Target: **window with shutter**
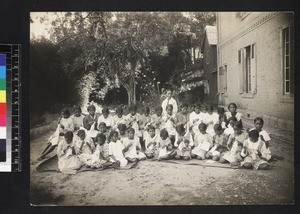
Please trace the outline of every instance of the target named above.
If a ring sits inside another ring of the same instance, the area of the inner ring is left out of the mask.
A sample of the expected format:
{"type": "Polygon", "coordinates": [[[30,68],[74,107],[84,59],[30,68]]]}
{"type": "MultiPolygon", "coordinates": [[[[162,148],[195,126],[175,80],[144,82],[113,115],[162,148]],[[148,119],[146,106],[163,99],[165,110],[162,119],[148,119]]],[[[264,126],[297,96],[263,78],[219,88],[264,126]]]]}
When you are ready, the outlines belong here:
{"type": "Polygon", "coordinates": [[[293,39],[290,38],[293,36],[293,33],[291,33],[291,26],[284,28],[282,31],[283,45],[282,43],[283,51],[283,85],[284,85],[283,89],[284,94],[293,94],[294,83],[294,79],[293,64],[294,64],[293,59],[293,55],[292,57],[293,51],[293,39]]]}
{"type": "Polygon", "coordinates": [[[257,86],[256,85],[257,80],[256,73],[256,46],[257,45],[253,44],[243,48],[238,51],[238,55],[239,73],[238,72],[239,80],[239,93],[242,94],[248,93],[255,94],[257,86]]]}

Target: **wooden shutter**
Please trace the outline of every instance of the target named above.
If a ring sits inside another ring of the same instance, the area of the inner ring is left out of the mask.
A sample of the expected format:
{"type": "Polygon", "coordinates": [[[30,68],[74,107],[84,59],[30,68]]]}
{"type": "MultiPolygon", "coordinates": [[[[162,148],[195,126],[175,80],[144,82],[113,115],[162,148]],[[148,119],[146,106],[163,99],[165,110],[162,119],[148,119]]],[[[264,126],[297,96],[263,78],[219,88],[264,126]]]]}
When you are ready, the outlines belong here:
{"type": "Polygon", "coordinates": [[[223,74],[223,68],[221,65],[219,68],[219,91],[220,93],[224,93],[223,80],[224,75],[223,74]]]}
{"type": "Polygon", "coordinates": [[[250,51],[251,57],[251,61],[250,59],[251,65],[251,93],[252,93],[256,94],[257,82],[257,76],[256,71],[257,73],[256,64],[256,46],[257,45],[253,44],[252,43],[250,51]]]}
{"type": "Polygon", "coordinates": [[[244,51],[243,51],[244,49],[243,48],[238,51],[238,67],[239,65],[238,76],[239,80],[238,82],[239,88],[239,92],[240,94],[244,92],[244,63],[245,65],[244,60],[244,51]]]}

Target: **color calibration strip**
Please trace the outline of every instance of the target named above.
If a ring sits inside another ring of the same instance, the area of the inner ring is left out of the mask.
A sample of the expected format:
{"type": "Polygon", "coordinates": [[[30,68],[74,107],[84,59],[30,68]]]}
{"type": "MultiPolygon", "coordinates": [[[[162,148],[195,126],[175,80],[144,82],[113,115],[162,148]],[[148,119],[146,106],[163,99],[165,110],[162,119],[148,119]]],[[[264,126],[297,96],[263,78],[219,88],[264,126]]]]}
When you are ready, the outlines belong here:
{"type": "Polygon", "coordinates": [[[20,150],[21,141],[19,136],[20,130],[20,106],[19,101],[20,97],[20,93],[19,89],[20,85],[20,80],[19,76],[20,68],[20,45],[16,44],[0,44],[0,68],[1,66],[0,82],[1,86],[0,91],[0,135],[1,144],[0,145],[0,150],[6,150],[5,154],[2,158],[4,162],[0,162],[0,172],[2,171],[17,172],[21,171],[20,150]]]}
{"type": "Polygon", "coordinates": [[[0,54],[0,162],[6,162],[6,55],[4,54],[0,54]]]}

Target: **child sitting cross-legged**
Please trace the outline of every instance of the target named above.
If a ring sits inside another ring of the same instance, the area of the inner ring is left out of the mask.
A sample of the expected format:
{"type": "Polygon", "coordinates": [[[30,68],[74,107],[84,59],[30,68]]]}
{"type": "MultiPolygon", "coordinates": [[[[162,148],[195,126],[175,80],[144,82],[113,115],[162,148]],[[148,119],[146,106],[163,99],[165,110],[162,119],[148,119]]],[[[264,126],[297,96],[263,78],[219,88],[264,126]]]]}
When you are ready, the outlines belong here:
{"type": "Polygon", "coordinates": [[[157,156],[158,155],[157,151],[159,144],[158,146],[159,140],[159,136],[160,135],[156,134],[155,127],[151,125],[149,125],[148,128],[148,133],[150,133],[146,136],[145,143],[145,148],[146,146],[145,154],[147,158],[152,158],[157,156]]]}
{"type": "Polygon", "coordinates": [[[205,123],[200,123],[198,127],[200,132],[195,135],[194,143],[194,147],[192,151],[192,157],[201,160],[211,157],[206,153],[213,147],[212,137],[206,132],[207,126],[205,123]]]}
{"type": "Polygon", "coordinates": [[[125,148],[123,144],[118,140],[118,132],[116,131],[111,131],[110,134],[109,139],[110,137],[109,150],[109,154],[110,162],[114,163],[113,164],[113,166],[119,166],[124,167],[126,166],[128,162],[125,158],[123,153],[125,148]]]}
{"type": "Polygon", "coordinates": [[[271,157],[270,151],[266,148],[265,142],[260,139],[259,136],[259,132],[256,130],[252,130],[250,131],[249,132],[249,138],[244,141],[243,146],[241,153],[241,156],[245,158],[244,159],[242,163],[241,161],[241,165],[243,168],[250,169],[269,169],[269,163],[267,162],[271,157]]]}
{"type": "Polygon", "coordinates": [[[126,159],[130,162],[136,162],[139,160],[145,160],[146,158],[145,154],[139,150],[141,150],[141,147],[139,139],[136,135],[135,137],[135,131],[133,128],[129,128],[127,132],[128,132],[128,137],[123,140],[124,150],[124,155],[126,159]]]}
{"type": "Polygon", "coordinates": [[[100,133],[96,136],[95,141],[97,146],[92,154],[85,154],[83,153],[79,155],[80,160],[87,166],[93,168],[105,168],[111,165],[112,164],[108,162],[109,160],[109,147],[106,141],[106,136],[103,134],[100,133]]]}
{"type": "Polygon", "coordinates": [[[241,122],[240,121],[236,121],[233,126],[234,132],[233,134],[230,134],[227,142],[227,146],[229,151],[223,153],[225,154],[220,157],[220,163],[225,163],[229,162],[231,166],[239,166],[241,161],[242,161],[242,158],[240,154],[242,149],[243,143],[248,137],[248,133],[247,133],[241,129],[243,129],[243,126],[241,122]]]}
{"type": "Polygon", "coordinates": [[[58,167],[61,172],[68,174],[75,174],[78,169],[80,168],[82,163],[81,162],[78,157],[74,154],[73,141],[73,132],[69,131],[67,131],[64,136],[64,140],[60,141],[58,145],[57,151],[58,161],[58,167]]]}
{"type": "Polygon", "coordinates": [[[214,126],[214,130],[215,134],[213,137],[213,147],[207,154],[208,157],[213,159],[215,161],[219,161],[221,154],[222,156],[225,151],[228,151],[227,144],[228,137],[225,133],[224,135],[222,127],[220,124],[215,124],[214,126]]]}
{"type": "Polygon", "coordinates": [[[177,150],[173,149],[173,146],[169,137],[169,135],[166,129],[162,129],[160,132],[159,147],[158,161],[163,160],[171,159],[176,156],[176,151],[177,150]]]}
{"type": "Polygon", "coordinates": [[[174,146],[177,147],[176,153],[177,151],[177,153],[175,157],[177,159],[182,159],[187,160],[191,159],[191,146],[193,145],[191,136],[186,130],[183,124],[176,126],[176,128],[177,132],[175,136],[175,142],[174,146]]]}

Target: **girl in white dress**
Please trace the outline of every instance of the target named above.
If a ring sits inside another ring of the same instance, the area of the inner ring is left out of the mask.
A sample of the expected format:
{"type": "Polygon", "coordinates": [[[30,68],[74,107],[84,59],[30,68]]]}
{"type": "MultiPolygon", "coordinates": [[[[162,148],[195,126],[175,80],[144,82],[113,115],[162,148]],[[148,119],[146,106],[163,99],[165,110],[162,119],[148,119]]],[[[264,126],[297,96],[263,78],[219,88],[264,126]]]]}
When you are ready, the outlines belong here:
{"type": "Polygon", "coordinates": [[[86,115],[82,114],[81,108],[82,107],[78,106],[74,108],[74,115],[71,116],[72,120],[73,120],[74,130],[75,131],[79,130],[81,126],[82,128],[83,126],[83,120],[85,116],[86,115]]]}
{"type": "Polygon", "coordinates": [[[77,156],[76,157],[72,142],[73,140],[73,132],[69,131],[65,133],[64,138],[63,140],[59,142],[57,150],[58,162],[58,167],[61,172],[68,174],[75,174],[78,169],[80,168],[82,163],[81,162],[77,156]]]}
{"type": "Polygon", "coordinates": [[[99,125],[102,121],[103,122],[106,124],[107,128],[108,129],[112,128],[114,124],[114,118],[110,115],[109,110],[107,107],[104,107],[102,110],[102,114],[103,115],[99,116],[97,124],[98,124],[97,128],[99,129],[99,125]]]}
{"type": "Polygon", "coordinates": [[[129,107],[129,113],[130,114],[126,115],[125,119],[126,121],[126,125],[128,128],[131,127],[135,130],[135,135],[138,137],[142,137],[141,132],[139,130],[139,124],[140,114],[137,113],[137,109],[136,105],[133,105],[129,107]]]}
{"type": "Polygon", "coordinates": [[[228,110],[230,111],[226,112],[225,113],[225,119],[228,121],[229,118],[234,117],[238,120],[236,121],[241,121],[242,119],[242,114],[238,112],[237,111],[237,105],[234,103],[230,103],[228,106],[228,110]]]}
{"type": "Polygon", "coordinates": [[[190,122],[190,126],[193,132],[192,131],[193,138],[198,132],[199,134],[199,130],[198,127],[201,122],[203,122],[204,117],[204,113],[201,112],[201,106],[200,104],[196,104],[194,110],[190,115],[189,122],[190,122]]]}
{"type": "Polygon", "coordinates": [[[152,115],[151,116],[151,125],[154,126],[154,127],[156,131],[156,133],[159,137],[160,133],[160,130],[162,130],[164,126],[164,123],[162,117],[163,119],[162,114],[162,107],[157,107],[156,109],[156,113],[152,115]]]}
{"type": "Polygon", "coordinates": [[[60,141],[64,140],[64,134],[69,131],[73,132],[74,130],[74,126],[72,118],[70,117],[70,113],[69,109],[65,108],[64,107],[61,111],[61,117],[59,118],[58,125],[56,130],[50,137],[47,142],[47,144],[40,156],[37,160],[41,160],[45,158],[45,156],[51,153],[56,147],[58,145],[60,141]]]}
{"type": "Polygon", "coordinates": [[[93,141],[90,137],[86,136],[86,134],[84,130],[80,129],[75,136],[73,142],[74,140],[74,148],[75,152],[77,155],[84,154],[91,154],[93,153],[95,149],[95,145],[93,141]]]}
{"type": "Polygon", "coordinates": [[[167,129],[163,129],[160,131],[159,148],[158,161],[162,160],[173,159],[171,158],[175,157],[176,153],[175,148],[174,150],[170,139],[166,130],[167,129]]]}
{"type": "Polygon", "coordinates": [[[126,158],[125,160],[124,154],[124,150],[125,148],[124,146],[118,139],[118,132],[116,131],[111,131],[110,133],[109,154],[110,162],[111,162],[118,166],[124,167],[126,166],[128,162],[126,158]]]}
{"type": "Polygon", "coordinates": [[[151,126],[148,126],[148,134],[145,140],[145,148],[146,146],[145,154],[147,158],[152,158],[157,156],[158,154],[158,149],[157,151],[159,144],[159,136],[155,131],[155,127],[150,125],[151,126]]]}
{"type": "Polygon", "coordinates": [[[235,122],[238,120],[234,117],[232,117],[228,119],[228,125],[226,129],[224,130],[224,134],[226,134],[228,136],[234,133],[234,129],[233,128],[234,122],[235,122]]]}
{"type": "Polygon", "coordinates": [[[188,131],[187,133],[186,130],[183,124],[176,126],[176,128],[177,132],[175,138],[175,142],[174,146],[177,147],[176,153],[177,153],[175,157],[176,159],[180,159],[187,160],[191,159],[191,148],[193,145],[192,138],[188,131]]]}
{"type": "Polygon", "coordinates": [[[123,144],[125,148],[124,151],[124,155],[128,162],[136,162],[140,160],[145,160],[146,158],[145,154],[142,152],[141,151],[141,147],[140,143],[139,138],[135,136],[135,132],[133,128],[129,128],[128,131],[128,137],[123,140],[123,144]]]}
{"type": "Polygon", "coordinates": [[[212,136],[214,136],[215,132],[214,131],[214,125],[218,123],[219,123],[219,115],[215,112],[214,111],[214,107],[211,105],[210,105],[206,114],[205,114],[203,122],[207,125],[207,129],[206,132],[212,136]]]}
{"type": "Polygon", "coordinates": [[[241,165],[243,168],[250,169],[269,169],[269,163],[267,162],[271,157],[270,151],[266,148],[265,142],[260,139],[258,131],[254,129],[254,130],[249,131],[249,138],[243,142],[243,148],[241,152],[241,156],[245,158],[244,159],[242,163],[241,161],[241,165]]]}
{"type": "Polygon", "coordinates": [[[172,145],[174,145],[175,141],[176,130],[175,123],[175,115],[173,113],[173,107],[170,103],[168,106],[167,104],[166,111],[167,113],[163,116],[163,120],[165,124],[164,128],[165,128],[168,133],[168,135],[171,141],[172,145]]]}
{"type": "Polygon", "coordinates": [[[123,114],[123,109],[122,107],[118,107],[116,110],[116,115],[113,117],[114,123],[112,128],[115,130],[119,129],[118,128],[118,125],[121,124],[126,124],[125,117],[123,114]]]}
{"type": "Polygon", "coordinates": [[[210,156],[207,156],[207,152],[213,147],[213,144],[212,137],[206,132],[207,126],[205,123],[200,123],[198,129],[199,127],[199,133],[196,134],[194,141],[194,147],[191,153],[193,158],[197,158],[198,160],[202,160],[210,156]]]}

